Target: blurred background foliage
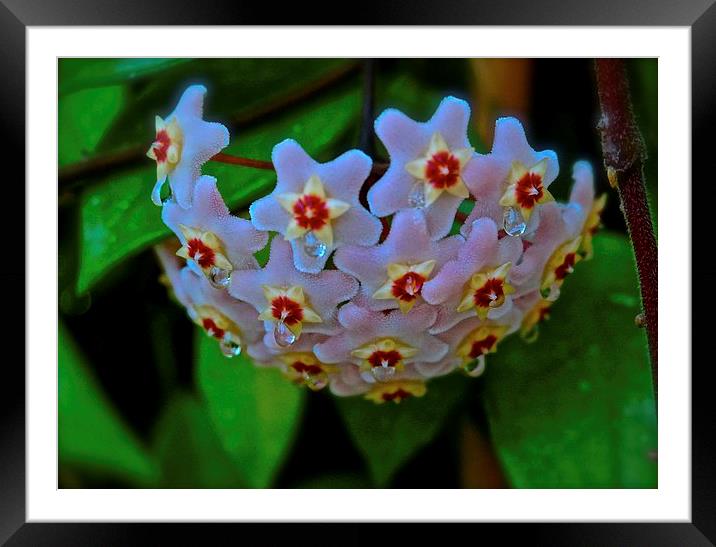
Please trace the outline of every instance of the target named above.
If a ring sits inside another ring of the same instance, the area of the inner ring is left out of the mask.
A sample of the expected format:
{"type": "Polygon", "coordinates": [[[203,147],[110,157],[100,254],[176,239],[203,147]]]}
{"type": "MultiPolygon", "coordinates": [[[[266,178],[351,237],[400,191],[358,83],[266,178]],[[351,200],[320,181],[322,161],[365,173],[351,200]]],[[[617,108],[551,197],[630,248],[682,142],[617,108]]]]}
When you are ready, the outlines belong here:
{"type": "MultiPolygon", "coordinates": [[[[534,345],[512,336],[490,357],[486,374],[477,380],[455,375],[430,382],[427,396],[397,405],[376,406],[360,398],[338,399],[325,392],[309,393],[288,383],[274,370],[255,369],[243,357],[229,362],[166,295],[151,245],[170,235],[148,197],[154,180],[154,164],[142,157],[153,136],[154,114],[167,115],[187,84],[204,83],[209,89],[205,118],[225,123],[233,134],[228,153],[268,160],[274,143],[293,137],[321,162],[357,145],[362,95],[360,61],[334,59],[63,59],[59,60],[59,486],[63,488],[114,487],[221,488],[249,487],[344,488],[397,487],[656,488],[656,421],[644,332],[633,325],[640,308],[635,266],[615,194],[611,194],[593,262],[580,263],[534,345]]],[[[473,107],[472,142],[479,152],[488,152],[496,117],[514,114],[524,121],[532,146],[557,150],[562,173],[550,189],[559,200],[568,197],[572,162],[586,158],[596,166],[598,191],[608,191],[596,131],[597,107],[591,59],[381,59],[377,66],[376,113],[391,105],[418,119],[427,119],[446,93],[467,99],[473,107]]],[[[656,221],[657,63],[653,58],[629,62],[635,108],[648,146],[647,179],[656,221]]],[[[270,190],[275,180],[273,173],[209,163],[204,171],[219,178],[219,188],[232,209],[243,213],[252,200],[270,190]]],[[[376,142],[378,158],[386,152],[376,142]]]]}

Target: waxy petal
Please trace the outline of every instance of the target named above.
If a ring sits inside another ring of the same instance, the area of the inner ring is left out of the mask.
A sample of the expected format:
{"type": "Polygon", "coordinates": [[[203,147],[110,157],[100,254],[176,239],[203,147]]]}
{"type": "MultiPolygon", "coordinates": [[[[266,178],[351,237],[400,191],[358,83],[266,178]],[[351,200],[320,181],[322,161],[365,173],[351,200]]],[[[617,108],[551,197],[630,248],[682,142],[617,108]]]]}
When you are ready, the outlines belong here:
{"type": "Polygon", "coordinates": [[[387,238],[383,243],[372,247],[346,246],[336,252],[334,262],[337,268],[356,277],[361,283],[361,293],[367,300],[367,305],[370,309],[381,310],[396,308],[399,304],[394,300],[373,298],[374,294],[389,280],[389,268],[398,265],[420,264],[431,260],[435,261],[432,271],[433,275],[449,260],[455,257],[458,249],[464,242],[462,236],[452,236],[439,241],[431,241],[427,228],[424,211],[409,209],[398,213],[394,218],[387,238]]]}
{"type": "MultiPolygon", "coordinates": [[[[269,261],[263,269],[242,271],[234,273],[229,291],[235,297],[251,304],[258,313],[264,311],[268,305],[263,286],[276,287],[301,287],[311,309],[321,318],[322,322],[318,323],[305,322],[302,326],[303,333],[313,332],[333,335],[341,329],[337,321],[337,306],[353,298],[358,291],[358,283],[354,278],[340,271],[329,270],[316,274],[308,274],[295,269],[291,246],[285,241],[278,237],[272,240],[269,261]]],[[[273,329],[274,324],[268,320],[265,326],[267,332],[273,329]]]]}
{"type": "MultiPolygon", "coordinates": [[[[464,224],[462,233],[466,235],[471,228],[473,221],[484,216],[491,218],[498,226],[502,225],[503,207],[498,204],[506,189],[508,180],[514,163],[517,162],[528,168],[545,161],[542,185],[545,191],[556,178],[559,172],[559,165],[556,153],[550,150],[536,151],[529,145],[522,125],[516,118],[504,117],[496,120],[495,135],[491,152],[485,156],[479,155],[466,165],[464,176],[466,185],[472,194],[478,197],[475,207],[464,224]]],[[[531,233],[536,229],[540,216],[532,214],[525,233],[531,233]]]]}
{"type": "Polygon", "coordinates": [[[425,305],[417,306],[408,314],[402,314],[398,309],[388,313],[371,311],[349,302],[339,310],[339,321],[344,330],[339,334],[316,346],[313,350],[322,362],[333,363],[349,361],[359,365],[362,359],[354,356],[351,352],[371,343],[388,337],[417,350],[414,355],[404,358],[404,364],[415,361],[436,362],[445,356],[448,346],[425,331],[433,324],[436,316],[435,310],[425,305]]]}
{"type": "Polygon", "coordinates": [[[178,155],[179,160],[175,167],[168,173],[168,178],[174,200],[181,208],[190,208],[194,191],[194,186],[200,177],[202,165],[229,144],[229,133],[227,128],[219,123],[203,121],[203,102],[207,89],[201,85],[192,85],[184,91],[174,111],[164,119],[170,123],[175,119],[180,128],[182,136],[182,148],[180,154],[175,148],[172,154],[178,155]]]}
{"type": "Polygon", "coordinates": [[[226,206],[216,186],[216,179],[209,176],[201,176],[194,187],[193,206],[188,210],[175,203],[168,203],[163,207],[162,218],[166,225],[173,230],[184,246],[187,242],[186,238],[180,227],[181,225],[195,229],[210,232],[220,239],[233,269],[238,270],[258,267],[253,254],[265,247],[268,239],[268,235],[255,229],[249,221],[232,215],[226,206]]]}
{"type": "Polygon", "coordinates": [[[277,183],[273,193],[256,201],[250,207],[251,221],[257,229],[276,231],[291,240],[295,267],[305,273],[318,273],[323,269],[332,251],[346,244],[373,245],[378,241],[382,228],[381,222],[362,206],[359,199],[360,189],[370,173],[373,161],[359,150],[350,150],[332,161],[325,163],[317,163],[294,140],[285,140],[274,147],[272,158],[277,174],[277,183]],[[302,237],[307,231],[293,223],[292,204],[288,207],[290,197],[303,195],[307,189],[320,193],[318,180],[327,200],[330,216],[328,228],[316,231],[316,237],[328,245],[327,251],[321,256],[312,256],[305,251],[302,237]]]}
{"type": "MultiPolygon", "coordinates": [[[[460,159],[464,160],[463,149],[471,149],[467,136],[470,109],[466,102],[454,97],[446,97],[440,104],[431,119],[426,122],[416,122],[395,109],[388,109],[379,116],[375,123],[376,134],[384,144],[390,156],[390,164],[387,171],[372,187],[367,194],[371,212],[381,217],[390,215],[402,209],[411,208],[408,197],[425,165],[423,160],[431,145],[436,146],[435,139],[439,137],[441,146],[447,146],[451,151],[460,149],[460,159]]],[[[425,209],[429,233],[434,240],[444,237],[450,230],[458,207],[466,191],[458,190],[458,196],[444,191],[438,195],[429,189],[430,184],[426,188],[427,205],[425,209]]]]}

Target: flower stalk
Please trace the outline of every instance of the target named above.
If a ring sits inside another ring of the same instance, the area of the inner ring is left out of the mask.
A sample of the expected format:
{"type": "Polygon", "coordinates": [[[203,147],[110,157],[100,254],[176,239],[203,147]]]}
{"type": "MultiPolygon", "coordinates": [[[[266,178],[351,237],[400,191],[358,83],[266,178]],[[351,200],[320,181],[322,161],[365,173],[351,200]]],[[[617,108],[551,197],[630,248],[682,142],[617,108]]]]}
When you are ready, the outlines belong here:
{"type": "Polygon", "coordinates": [[[374,133],[373,129],[374,113],[375,85],[376,59],[367,59],[363,61],[363,94],[362,113],[359,144],[359,149],[369,156],[373,156],[374,148],[374,133]]]}
{"type": "Polygon", "coordinates": [[[597,127],[600,132],[605,166],[611,185],[616,187],[632,244],[637,265],[642,299],[644,323],[647,333],[651,362],[654,393],[656,399],[658,388],[657,333],[658,305],[657,244],[653,228],[644,178],[644,164],[646,157],[646,148],[633,111],[625,62],[621,59],[597,59],[595,63],[598,95],[601,109],[601,118],[597,127]]]}

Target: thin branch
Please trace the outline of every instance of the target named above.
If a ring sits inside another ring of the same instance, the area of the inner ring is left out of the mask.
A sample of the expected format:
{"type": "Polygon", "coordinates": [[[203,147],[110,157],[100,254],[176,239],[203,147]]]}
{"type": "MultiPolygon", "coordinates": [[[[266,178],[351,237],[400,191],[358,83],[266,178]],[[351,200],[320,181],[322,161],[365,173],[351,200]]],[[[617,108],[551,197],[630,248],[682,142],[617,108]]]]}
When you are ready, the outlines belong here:
{"type": "Polygon", "coordinates": [[[375,82],[376,60],[372,59],[367,59],[363,61],[363,98],[361,124],[360,132],[359,147],[365,154],[372,157],[374,152],[374,130],[373,126],[374,120],[375,82]]]}
{"type": "Polygon", "coordinates": [[[272,162],[268,161],[259,160],[240,157],[224,153],[218,153],[209,160],[215,162],[229,164],[258,169],[269,170],[275,170],[274,166],[272,162]]]}
{"type": "MultiPolygon", "coordinates": [[[[272,162],[268,161],[254,159],[231,155],[226,153],[219,153],[212,157],[209,161],[246,167],[264,170],[276,170],[272,162]]],[[[384,163],[374,163],[372,167],[369,179],[373,177],[379,177],[383,175],[387,169],[388,165],[384,163]]]]}
{"type": "Polygon", "coordinates": [[[600,132],[605,166],[611,184],[617,187],[622,209],[633,247],[639,276],[644,317],[651,359],[652,375],[655,397],[658,393],[657,327],[658,307],[657,244],[652,224],[644,179],[644,164],[646,157],[646,149],[633,112],[625,63],[622,59],[596,59],[597,88],[601,109],[601,117],[598,127],[600,132]]]}
{"type": "MultiPolygon", "coordinates": [[[[59,188],[62,193],[66,193],[92,183],[90,179],[111,169],[128,167],[146,161],[145,154],[149,146],[149,142],[131,146],[125,149],[96,156],[88,160],[69,165],[60,169],[58,175],[59,188]]],[[[230,118],[230,129],[244,128],[260,122],[265,118],[273,114],[303,101],[323,90],[337,84],[355,72],[360,67],[360,63],[356,62],[344,65],[332,71],[317,79],[310,84],[267,103],[264,106],[230,118]]]]}

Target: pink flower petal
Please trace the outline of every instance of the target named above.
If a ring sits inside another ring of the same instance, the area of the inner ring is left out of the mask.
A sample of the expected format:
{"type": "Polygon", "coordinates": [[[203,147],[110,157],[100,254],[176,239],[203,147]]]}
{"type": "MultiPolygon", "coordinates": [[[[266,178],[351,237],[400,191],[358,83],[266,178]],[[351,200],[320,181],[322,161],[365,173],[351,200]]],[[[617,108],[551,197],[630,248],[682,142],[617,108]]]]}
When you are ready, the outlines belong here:
{"type": "Polygon", "coordinates": [[[253,254],[266,246],[268,238],[267,233],[257,231],[250,222],[230,214],[217,188],[215,177],[201,176],[194,189],[193,206],[188,210],[175,203],[168,203],[163,206],[162,218],[166,225],[171,228],[180,240],[183,245],[187,243],[179,227],[179,224],[214,233],[222,242],[227,253],[227,257],[236,270],[258,267],[253,254]]]}
{"type": "MultiPolygon", "coordinates": [[[[471,147],[466,135],[471,110],[466,102],[452,97],[446,97],[442,101],[431,119],[423,123],[414,121],[395,109],[386,110],[377,119],[375,125],[376,133],[385,146],[390,156],[390,164],[388,170],[373,186],[368,193],[368,202],[372,212],[381,217],[390,215],[402,209],[410,208],[409,195],[416,181],[406,170],[406,164],[423,156],[428,148],[432,134],[439,132],[451,149],[471,147]]],[[[449,232],[459,205],[463,200],[444,191],[435,202],[426,208],[429,231],[432,240],[441,239],[449,232]]]]}
{"type": "Polygon", "coordinates": [[[395,338],[408,345],[419,350],[415,356],[405,359],[405,364],[416,361],[434,362],[444,357],[448,346],[426,332],[435,320],[435,309],[426,305],[418,305],[408,314],[403,314],[398,310],[387,312],[374,312],[350,303],[342,307],[339,313],[339,321],[345,330],[322,343],[315,346],[314,351],[320,360],[327,363],[352,362],[360,365],[360,360],[351,355],[352,351],[374,340],[382,338],[395,338]]]}
{"type": "Polygon", "coordinates": [[[361,292],[365,296],[367,307],[374,310],[384,310],[398,307],[397,301],[391,299],[379,300],[372,298],[373,294],[388,281],[387,270],[389,264],[416,264],[430,260],[436,260],[433,275],[449,260],[455,257],[458,249],[464,241],[461,236],[454,236],[438,241],[431,241],[428,232],[424,213],[419,210],[408,209],[400,212],[394,217],[389,233],[384,243],[371,247],[346,246],[336,252],[334,262],[339,269],[356,277],[361,282],[361,292]]]}
{"type": "MultiPolygon", "coordinates": [[[[358,283],[354,278],[340,271],[330,270],[324,271],[319,274],[308,274],[297,270],[294,266],[291,248],[287,242],[277,237],[272,240],[269,261],[263,269],[255,270],[245,270],[234,273],[229,291],[234,297],[249,303],[259,312],[263,311],[268,305],[264,296],[262,286],[267,285],[277,287],[301,286],[311,307],[323,319],[321,323],[303,323],[303,332],[310,333],[334,334],[341,329],[337,321],[337,306],[351,299],[358,292],[358,283]]],[[[268,332],[273,329],[273,323],[267,321],[265,327],[268,332]]]]}

